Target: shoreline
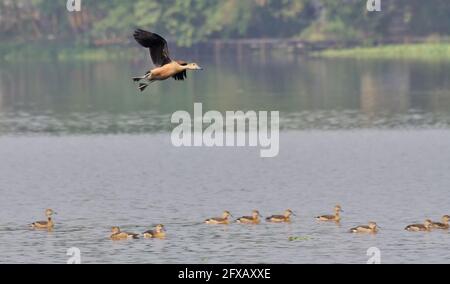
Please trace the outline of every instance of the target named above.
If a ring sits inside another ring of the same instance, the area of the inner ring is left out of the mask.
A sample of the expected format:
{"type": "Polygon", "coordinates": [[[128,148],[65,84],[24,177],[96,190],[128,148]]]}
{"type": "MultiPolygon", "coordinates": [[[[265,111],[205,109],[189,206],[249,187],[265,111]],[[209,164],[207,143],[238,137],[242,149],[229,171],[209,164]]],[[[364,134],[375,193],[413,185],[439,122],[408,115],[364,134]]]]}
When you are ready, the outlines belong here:
{"type": "MultiPolygon", "coordinates": [[[[444,42],[438,43],[389,44],[377,46],[369,46],[341,47],[337,46],[330,48],[294,48],[288,44],[283,45],[281,40],[281,44],[274,45],[266,44],[242,46],[236,43],[235,49],[225,49],[228,51],[223,53],[223,46],[216,46],[213,42],[209,43],[202,49],[200,45],[192,49],[194,53],[198,53],[215,55],[220,53],[227,54],[236,54],[237,57],[246,54],[275,55],[280,53],[292,55],[307,56],[317,58],[328,58],[386,60],[409,60],[432,61],[450,61],[450,43],[444,42]]],[[[35,61],[90,61],[127,60],[132,59],[139,54],[140,49],[127,45],[117,45],[111,46],[89,47],[78,46],[72,47],[58,45],[40,44],[23,45],[21,44],[0,44],[0,61],[12,62],[35,61]]],[[[173,46],[174,53],[181,53],[186,52],[185,48],[173,46]]],[[[286,40],[285,43],[292,43],[292,41],[286,40]]]]}

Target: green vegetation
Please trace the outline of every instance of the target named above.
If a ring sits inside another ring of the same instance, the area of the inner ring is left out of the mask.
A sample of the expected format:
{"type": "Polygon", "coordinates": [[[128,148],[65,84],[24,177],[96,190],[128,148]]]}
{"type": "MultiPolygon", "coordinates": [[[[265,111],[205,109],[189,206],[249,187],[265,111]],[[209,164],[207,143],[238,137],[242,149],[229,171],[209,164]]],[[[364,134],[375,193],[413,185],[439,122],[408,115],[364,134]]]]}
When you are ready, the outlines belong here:
{"type": "Polygon", "coordinates": [[[290,242],[303,241],[309,241],[314,239],[312,238],[307,236],[297,237],[291,236],[293,237],[289,237],[288,239],[290,242]]]}
{"type": "Polygon", "coordinates": [[[376,47],[362,47],[350,49],[336,50],[329,50],[322,52],[316,54],[319,56],[325,57],[340,58],[374,59],[405,59],[424,60],[431,61],[450,60],[450,44],[442,44],[436,43],[434,44],[420,44],[398,45],[391,45],[376,47]]]}
{"type": "MultiPolygon", "coordinates": [[[[365,0],[348,0],[344,1],[326,0],[141,0],[128,1],[118,0],[83,0],[81,12],[69,13],[66,9],[66,0],[0,0],[0,47],[3,57],[14,57],[26,45],[57,46],[59,49],[69,47],[81,48],[128,45],[133,28],[140,27],[157,31],[181,46],[189,46],[209,40],[220,39],[259,38],[304,39],[310,41],[334,41],[343,43],[356,42],[365,45],[389,41],[401,43],[416,38],[426,38],[432,36],[439,38],[449,36],[450,30],[450,7],[447,0],[403,0],[382,0],[383,12],[367,12],[365,0]],[[21,46],[17,51],[13,46],[21,46]]],[[[79,57],[83,58],[98,57],[107,57],[107,52],[101,55],[88,52],[80,52],[79,57]]],[[[43,57],[65,57],[52,51],[43,57]]],[[[33,55],[36,51],[28,50],[27,54],[33,55]]]]}

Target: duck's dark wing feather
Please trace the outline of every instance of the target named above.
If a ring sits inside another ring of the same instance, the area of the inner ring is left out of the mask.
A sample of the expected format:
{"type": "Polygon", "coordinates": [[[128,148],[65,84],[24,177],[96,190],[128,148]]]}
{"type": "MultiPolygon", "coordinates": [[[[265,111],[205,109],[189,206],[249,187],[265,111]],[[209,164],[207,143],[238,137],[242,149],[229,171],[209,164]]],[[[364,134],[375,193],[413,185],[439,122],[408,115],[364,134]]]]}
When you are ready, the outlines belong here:
{"type": "Polygon", "coordinates": [[[266,220],[278,219],[282,219],[286,217],[282,215],[272,215],[274,216],[267,217],[266,220]]]}
{"type": "Polygon", "coordinates": [[[162,37],[157,34],[142,30],[143,29],[137,29],[134,34],[135,40],[141,45],[146,48],[149,48],[151,57],[153,62],[156,66],[163,66],[173,61],[170,58],[167,41],[162,37]]]}
{"type": "Polygon", "coordinates": [[[187,77],[187,72],[185,71],[183,71],[177,74],[172,77],[173,78],[178,81],[182,81],[186,79],[187,77]]]}
{"type": "Polygon", "coordinates": [[[322,216],[318,216],[317,218],[332,219],[336,218],[335,217],[334,215],[324,215],[322,216]]]}
{"type": "MultiPolygon", "coordinates": [[[[172,77],[173,78],[178,81],[182,81],[186,79],[187,77],[187,71],[185,70],[177,74],[172,77]]],[[[183,66],[186,66],[188,63],[184,61],[175,61],[179,64],[183,66]]]]}

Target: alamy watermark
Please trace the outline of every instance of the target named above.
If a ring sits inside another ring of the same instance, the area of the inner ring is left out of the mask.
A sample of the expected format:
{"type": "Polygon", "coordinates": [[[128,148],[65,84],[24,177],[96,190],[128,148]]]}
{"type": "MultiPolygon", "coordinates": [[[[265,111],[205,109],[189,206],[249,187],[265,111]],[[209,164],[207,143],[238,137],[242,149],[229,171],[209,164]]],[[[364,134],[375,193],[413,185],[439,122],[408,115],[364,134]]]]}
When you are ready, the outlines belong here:
{"type": "Polygon", "coordinates": [[[71,12],[77,12],[81,11],[82,0],[67,0],[67,2],[66,6],[68,11],[71,12]]]}
{"type": "Polygon", "coordinates": [[[81,264],[81,251],[79,248],[73,247],[69,249],[68,248],[66,255],[70,257],[69,258],[67,261],[67,264],[81,264]]]}
{"type": "Polygon", "coordinates": [[[379,248],[375,247],[372,247],[367,250],[367,256],[370,257],[368,261],[367,260],[367,264],[381,264],[381,251],[379,248]]]}
{"type": "Polygon", "coordinates": [[[370,12],[381,12],[382,10],[381,4],[381,0],[368,0],[367,3],[367,10],[370,12]]]}
{"type": "Polygon", "coordinates": [[[172,132],[171,138],[172,144],[177,147],[260,147],[260,156],[264,158],[272,158],[278,156],[279,152],[279,123],[280,119],[278,111],[271,111],[269,116],[269,112],[265,111],[249,111],[245,113],[242,111],[227,111],[225,117],[219,111],[209,111],[203,114],[203,105],[200,103],[194,103],[194,118],[187,111],[178,111],[173,114],[171,120],[172,124],[178,124],[172,132]]]}

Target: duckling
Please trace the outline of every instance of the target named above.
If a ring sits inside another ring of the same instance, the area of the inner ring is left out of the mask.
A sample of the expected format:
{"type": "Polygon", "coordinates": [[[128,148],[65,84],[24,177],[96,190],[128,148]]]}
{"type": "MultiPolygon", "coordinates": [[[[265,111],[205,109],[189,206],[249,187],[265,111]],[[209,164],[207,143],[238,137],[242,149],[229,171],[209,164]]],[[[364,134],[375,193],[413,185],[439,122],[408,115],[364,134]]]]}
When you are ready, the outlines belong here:
{"type": "Polygon", "coordinates": [[[52,215],[56,215],[58,214],[51,209],[46,209],[45,214],[47,217],[47,221],[38,221],[31,224],[31,227],[35,229],[45,229],[50,230],[54,228],[54,223],[52,219],[52,215]]]}
{"type": "Polygon", "coordinates": [[[335,214],[333,215],[325,215],[316,217],[316,220],[320,221],[329,222],[340,222],[341,220],[341,219],[340,213],[345,211],[342,210],[342,207],[339,205],[336,205],[334,211],[335,209],[335,214]]]}
{"type": "Polygon", "coordinates": [[[410,225],[405,228],[405,230],[412,232],[428,231],[428,232],[432,230],[433,226],[433,222],[430,220],[426,220],[424,224],[416,224],[410,225]]]}
{"type": "Polygon", "coordinates": [[[121,232],[121,229],[118,227],[112,227],[112,233],[110,237],[113,241],[125,240],[132,239],[139,239],[139,235],[137,234],[125,232],[121,232]]]}
{"type": "Polygon", "coordinates": [[[450,216],[448,215],[446,215],[442,217],[442,223],[438,222],[433,222],[433,228],[436,229],[448,230],[450,227],[449,223],[450,219],[450,216]]]}
{"type": "Polygon", "coordinates": [[[226,225],[230,224],[229,218],[232,217],[233,217],[229,211],[224,211],[222,217],[212,218],[205,220],[206,225],[207,224],[211,224],[215,225],[220,224],[226,225]]]}
{"type": "Polygon", "coordinates": [[[368,226],[359,226],[351,229],[350,232],[353,233],[367,233],[374,234],[378,233],[378,229],[379,229],[378,225],[374,222],[370,222],[368,226]]]}
{"type": "Polygon", "coordinates": [[[272,223],[287,223],[291,222],[291,216],[296,216],[292,210],[289,209],[285,211],[284,215],[274,215],[266,218],[266,221],[272,223]]]}
{"type": "Polygon", "coordinates": [[[145,80],[149,83],[139,83],[139,89],[142,93],[150,84],[156,81],[163,81],[173,77],[175,80],[184,81],[187,77],[187,71],[204,70],[196,63],[189,63],[182,61],[176,61],[171,59],[169,55],[168,43],[164,38],[157,34],[139,29],[135,31],[134,36],[135,40],[142,46],[149,49],[152,60],[156,67],[145,74],[145,76],[133,78],[134,82],[140,82],[141,80],[145,80]]]}
{"type": "Polygon", "coordinates": [[[262,217],[258,210],[254,210],[252,213],[252,216],[244,216],[236,220],[237,223],[244,224],[260,224],[260,221],[261,223],[260,217],[262,217]]]}
{"type": "Polygon", "coordinates": [[[161,224],[160,224],[156,226],[154,230],[150,230],[146,232],[143,233],[144,238],[149,239],[157,238],[160,239],[164,239],[166,236],[165,226],[161,224]]]}

